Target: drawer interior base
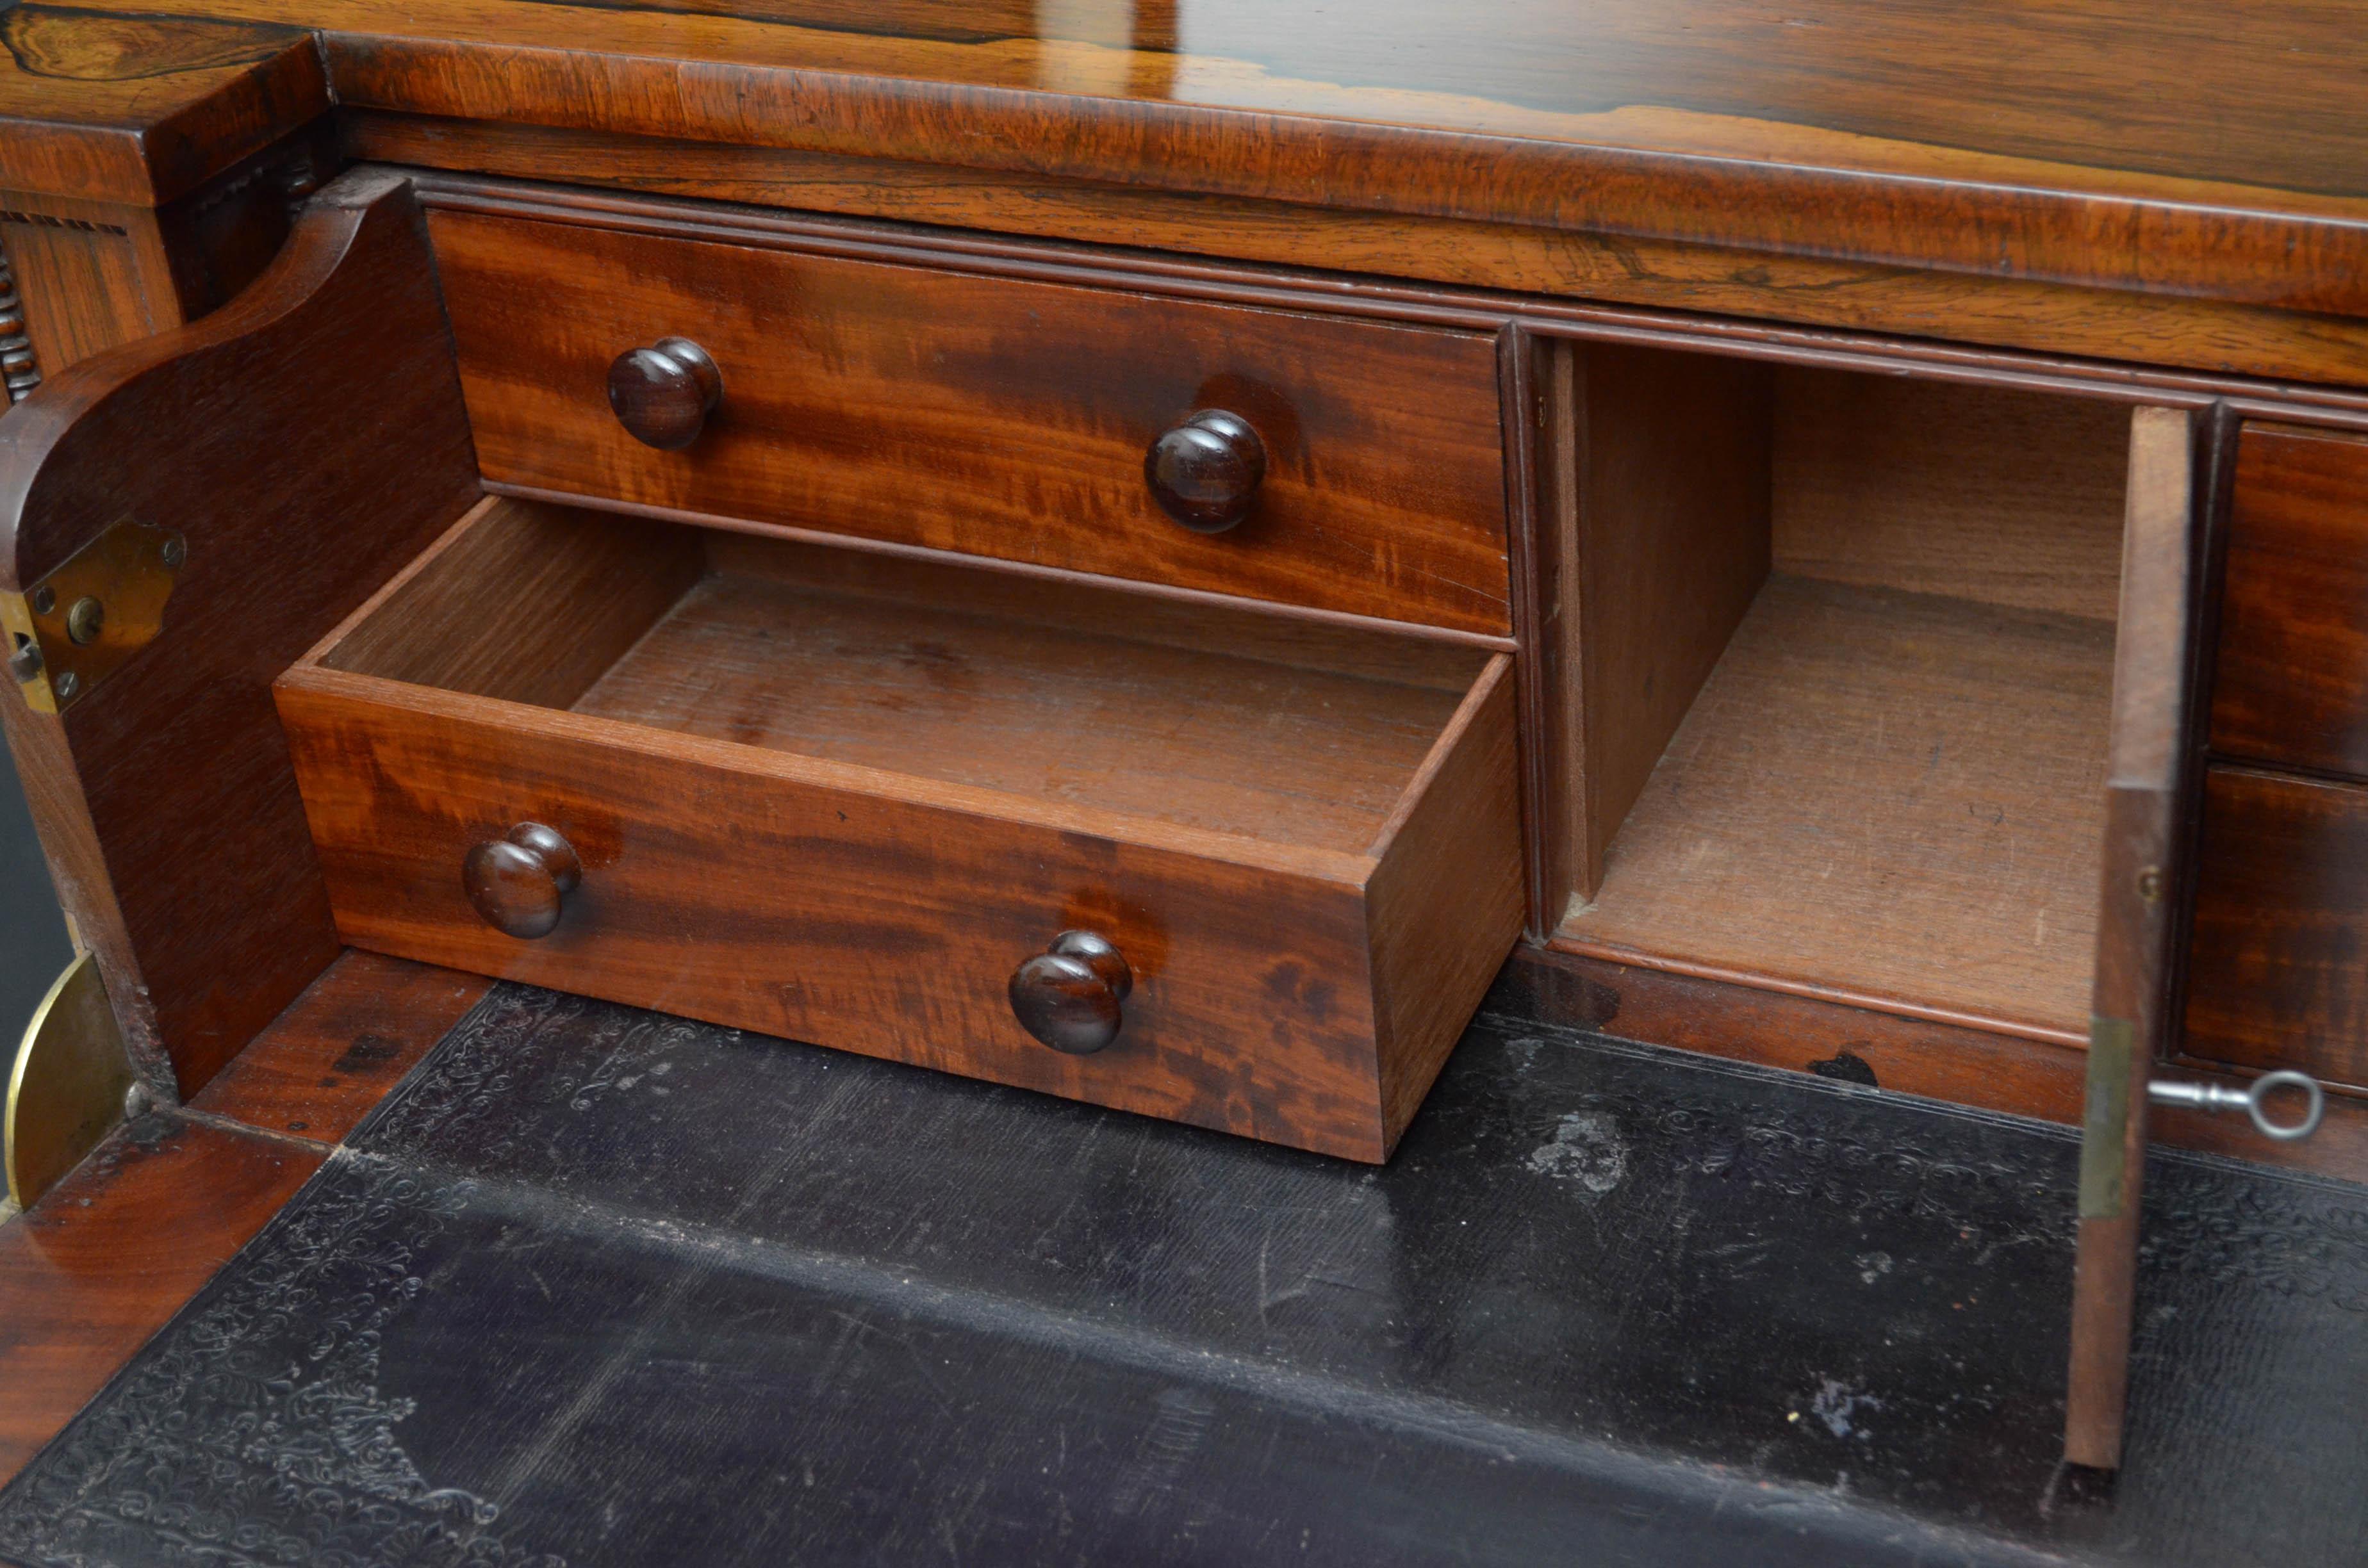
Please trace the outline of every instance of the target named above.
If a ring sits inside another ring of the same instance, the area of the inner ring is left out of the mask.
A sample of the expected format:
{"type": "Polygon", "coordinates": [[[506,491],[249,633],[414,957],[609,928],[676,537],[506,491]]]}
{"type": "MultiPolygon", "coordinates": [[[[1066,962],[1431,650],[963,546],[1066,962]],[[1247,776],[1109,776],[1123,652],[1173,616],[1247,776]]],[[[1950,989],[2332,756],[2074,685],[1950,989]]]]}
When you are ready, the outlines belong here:
{"type": "Polygon", "coordinates": [[[1565,934],[1702,967],[1916,1001],[1923,1006],[2066,1030],[2086,1014],[2094,942],[2114,629],[2101,620],[1778,574],[1766,583],[1611,846],[1597,901],[1566,922],[1565,934]]]}
{"type": "Polygon", "coordinates": [[[1556,934],[1560,946],[1602,957],[1854,1000],[2070,1043],[2085,1040],[2096,940],[2131,422],[2128,407],[2050,394],[1849,372],[1749,366],[1679,353],[1589,350],[1579,367],[1588,461],[1574,494],[1585,677],[1577,702],[1590,785],[1577,883],[1556,934]],[[1704,415],[1679,444],[1654,395],[1704,415]]]}
{"type": "Polygon", "coordinates": [[[370,617],[320,658],[324,666],[455,690],[1183,826],[1354,855],[1370,853],[1489,654],[1455,644],[928,562],[503,499],[469,521],[370,617]],[[535,608],[546,593],[564,593],[564,604],[535,608]]]}

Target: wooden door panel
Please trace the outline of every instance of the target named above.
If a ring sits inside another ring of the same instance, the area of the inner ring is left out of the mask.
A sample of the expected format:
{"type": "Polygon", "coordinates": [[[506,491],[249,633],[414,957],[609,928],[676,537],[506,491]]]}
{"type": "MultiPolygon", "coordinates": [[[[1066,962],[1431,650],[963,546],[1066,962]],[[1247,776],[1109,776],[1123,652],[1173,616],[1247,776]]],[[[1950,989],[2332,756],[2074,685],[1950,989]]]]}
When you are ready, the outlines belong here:
{"type": "Polygon", "coordinates": [[[2075,1464],[2112,1470],[2120,1460],[2144,1161],[2148,1064],[2167,1047],[2180,842],[2192,763],[2188,740],[2198,563],[2194,416],[2183,410],[2144,408],[2133,415],[2090,1034],[2066,1420],[2066,1458],[2075,1464]]]}
{"type": "Polygon", "coordinates": [[[269,691],[273,678],[472,504],[479,491],[474,457],[425,230],[406,180],[380,172],[342,180],[321,193],[273,268],[235,303],[195,324],[95,356],[53,379],[0,425],[0,594],[21,601],[100,533],[126,519],[177,532],[188,548],[155,639],[58,712],[37,711],[40,677],[0,697],[0,711],[70,918],[97,956],[129,1041],[155,1086],[192,1093],[310,983],[339,949],[269,691]]]}

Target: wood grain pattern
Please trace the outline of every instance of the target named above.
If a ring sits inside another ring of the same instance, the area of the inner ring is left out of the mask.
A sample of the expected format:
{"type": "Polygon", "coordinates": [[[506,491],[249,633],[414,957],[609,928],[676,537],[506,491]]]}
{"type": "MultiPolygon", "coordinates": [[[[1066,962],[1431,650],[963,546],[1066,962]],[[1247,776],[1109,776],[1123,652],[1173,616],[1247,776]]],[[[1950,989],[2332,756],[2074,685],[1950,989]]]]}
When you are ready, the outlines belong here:
{"type": "Polygon", "coordinates": [[[2368,377],[2364,335],[2325,312],[2360,313],[2360,128],[2341,114],[2344,17],[2291,6],[2226,35],[2209,7],[2044,5],[1975,15],[1820,4],[1783,19],[1723,3],[1571,11],[1511,5],[1452,17],[1409,4],[1368,10],[1346,31],[1292,4],[1192,17],[1189,52],[1101,36],[1042,37],[1041,18],[966,4],[854,24],[841,8],[699,5],[695,26],[666,6],[568,6],[483,0],[232,0],[199,21],[165,21],[148,0],[100,0],[82,12],[23,6],[41,37],[0,80],[0,143],[34,189],[139,191],[138,142],[112,121],[172,119],[181,99],[228,101],[173,141],[211,151],[311,119],[334,97],[383,157],[983,226],[1117,239],[1222,255],[1296,243],[1295,260],[1586,297],[1617,298],[2358,384],[2368,377]],[[288,37],[291,20],[324,30],[252,65],[210,64],[288,37]]]}
{"type": "Polygon", "coordinates": [[[2368,778],[2368,439],[2331,432],[2255,425],[2240,435],[2229,520],[2210,733],[2214,751],[2231,757],[2368,778]]]}
{"type": "MultiPolygon", "coordinates": [[[[1228,11],[1186,54],[1042,35],[1032,17],[955,8],[852,28],[829,8],[704,13],[695,30],[662,6],[619,9],[461,0],[320,0],[311,7],[340,103],[407,113],[544,123],[714,142],[811,148],[1447,217],[1493,219],[1989,273],[2240,293],[2336,310],[2359,290],[2357,129],[2322,106],[2346,101],[2340,17],[2306,8],[2265,15],[2233,33],[2209,7],[2038,6],[1991,16],[1819,4],[1804,17],[1753,15],[1722,4],[1576,12],[1531,6],[1451,16],[1414,4],[1368,8],[1354,29],[1322,25],[1304,5],[1228,11]]],[[[286,21],[279,0],[222,0],[213,15],[286,21]]],[[[129,12],[150,0],[97,0],[97,9],[129,12]]]]}
{"type": "Polygon", "coordinates": [[[0,192],[0,235],[25,290],[31,344],[46,373],[52,375],[93,354],[179,324],[185,317],[154,212],[143,209],[68,200],[21,192],[0,192]]]}
{"type": "Polygon", "coordinates": [[[1485,661],[1474,654],[1514,652],[1512,642],[1279,606],[1251,607],[1224,597],[1165,591],[1063,573],[1017,569],[992,559],[855,547],[837,539],[779,538],[768,530],[718,528],[698,529],[709,570],[721,574],[768,578],[813,591],[920,609],[993,617],[1054,631],[1177,648],[1456,694],[1466,692],[1485,661]]]}
{"type": "Polygon", "coordinates": [[[14,1475],[279,1209],[319,1165],[324,1152],[153,1118],[117,1134],[31,1209],[0,1230],[0,1481],[14,1475]]]}
{"type": "Polygon", "coordinates": [[[34,191],[0,190],[0,240],[10,245],[40,362],[51,375],[93,354],[181,324],[225,303],[265,270],[289,233],[289,184],[298,170],[315,171],[312,189],[331,171],[334,153],[323,126],[301,130],[230,165],[161,207],[34,191]]]}
{"type": "Polygon", "coordinates": [[[1455,693],[1334,677],[1210,652],[1147,648],[1120,638],[1058,636],[1029,622],[981,616],[928,615],[891,603],[822,596],[757,579],[718,575],[703,583],[573,706],[576,711],[655,728],[1180,824],[1360,854],[1369,850],[1415,769],[1454,710],[1455,693]]]}
{"type": "Polygon", "coordinates": [[[1501,654],[1491,661],[1439,737],[1374,848],[1379,863],[1367,887],[1383,1121],[1393,1141],[1411,1119],[1522,928],[1526,893],[1516,768],[1517,722],[1511,661],[1501,654]]]}
{"type": "Polygon", "coordinates": [[[1065,808],[1029,821],[999,796],[942,785],[891,791],[895,777],[809,763],[782,754],[314,670],[290,672],[279,693],[343,936],[357,945],[1370,1160],[1386,1153],[1372,1051],[1363,893],[1370,860],[1166,829],[1157,846],[1127,841],[1121,819],[1065,808]],[[1011,970],[1061,930],[1085,925],[1103,933],[1138,966],[1125,1046],[1078,1058],[1044,1050],[1012,1020],[1004,992],[1011,970]],[[462,902],[456,869],[465,844],[528,812],[564,832],[588,862],[568,918],[552,936],[524,945],[490,931],[462,902]]]}
{"type": "Polygon", "coordinates": [[[2094,620],[1777,576],[1762,590],[1611,846],[1598,900],[1563,923],[1557,940],[1622,961],[1677,960],[1713,971],[1841,989],[1860,997],[1941,1011],[2034,1037],[2074,1042],[2085,1037],[2113,647],[2112,629],[2094,620]]]}
{"type": "Polygon", "coordinates": [[[565,511],[495,497],[481,503],[324,637],[316,656],[332,668],[365,671],[385,678],[534,705],[565,708],[575,703],[693,587],[706,566],[698,532],[587,511],[565,511]]]}
{"type": "Polygon", "coordinates": [[[2227,767],[2211,768],[2206,784],[2182,1054],[2190,1058],[2254,1070],[2297,1069],[2354,1091],[2368,1092],[2368,789],[2227,767]]]}
{"type": "MultiPolygon", "coordinates": [[[[614,998],[1367,1159],[1385,1154],[1516,931],[1520,907],[1508,658],[1417,644],[1419,661],[1465,660],[1465,692],[1297,664],[1267,665],[1227,650],[1252,611],[1205,617],[1202,648],[1114,636],[1116,607],[1083,633],[928,603],[928,574],[903,598],[821,593],[794,580],[796,563],[828,552],[741,539],[726,559],[769,555],[773,574],[712,573],[566,711],[433,689],[385,679],[334,642],[282,676],[277,691],[342,935],[359,947],[614,998]],[[1004,994],[1014,967],[1073,926],[1097,930],[1126,955],[1137,976],[1119,1043],[1088,1058],[1047,1051],[1019,1030],[1004,994]],[[522,820],[550,824],[577,848],[586,868],[555,931],[529,943],[500,937],[467,907],[458,869],[467,847],[522,820]]],[[[356,620],[347,639],[438,635],[420,607],[470,597],[478,568],[506,551],[451,540],[356,620]]],[[[543,540],[553,519],[620,526],[506,503],[477,513],[458,534],[513,527],[543,540]]],[[[1299,644],[1377,634],[1302,624],[1299,644]]]]}
{"type": "Polygon", "coordinates": [[[482,997],[491,983],[482,977],[348,949],[188,1104],[195,1111],[326,1144],[338,1143],[482,997]]]}
{"type": "Polygon", "coordinates": [[[1508,626],[1500,441],[1491,345],[1474,336],[1210,306],[566,225],[438,210],[431,223],[484,474],[502,483],[860,535],[1498,634],[1508,626]],[[1261,428],[1270,466],[1254,518],[1219,538],[1192,533],[1161,514],[1144,483],[1144,455],[1162,432],[1196,408],[1228,406],[1261,428]],[[700,342],[721,367],[727,393],[694,449],[655,452],[618,426],[599,390],[618,352],[677,333],[700,342]]]}
{"type": "MultiPolygon", "coordinates": [[[[2273,382],[2232,374],[2226,355],[2248,336],[2225,320],[2210,328],[2213,371],[2180,369],[2192,328],[2164,319],[2123,340],[2125,364],[1984,348],[1986,315],[1974,296],[1921,286],[1927,304],[1948,301],[1906,337],[1703,315],[1707,299],[1683,312],[1599,302],[1626,297],[1621,278],[1596,267],[1557,266],[1518,301],[1490,289],[1456,286],[1454,256],[1474,249],[1491,258],[1520,247],[1508,234],[1458,236],[1408,283],[1340,270],[1361,246],[1327,227],[1352,216],[1305,207],[1276,207],[1259,232],[1298,247],[1274,258],[1287,267],[1216,260],[1179,233],[1158,253],[1111,248],[1134,233],[1121,207],[1067,244],[1000,233],[669,199],[611,189],[534,187],[472,175],[416,171],[414,184],[429,208],[706,236],[768,248],[783,244],[851,257],[905,260],[922,253],[969,271],[1058,282],[1100,281],[1148,293],[1490,332],[1517,324],[1646,347],[1718,352],[1823,369],[1863,370],[2100,397],[2122,404],[2202,407],[2219,400],[2247,418],[2303,419],[2368,430],[2368,394],[2291,380],[2341,342],[2322,332],[2276,351],[2273,382]]],[[[1816,301],[1850,296],[1842,276],[1802,277],[1797,309],[1756,312],[1805,323],[1827,320],[1816,301]]],[[[1768,257],[1724,262],[1740,288],[1775,288],[1768,257]]],[[[1623,242],[1615,257],[1627,283],[1650,287],[1652,260],[1623,242]]],[[[2090,292],[2063,308],[2087,320],[2122,319],[2104,298],[2090,292]]],[[[992,203],[972,215],[973,225],[997,222],[992,203]]],[[[495,150],[470,143],[468,156],[500,162],[495,150]]],[[[1039,201],[1014,197],[1000,204],[1032,212],[1039,201]]],[[[1223,204],[1200,203],[1192,210],[1223,212],[1223,204]]]]}
{"type": "Polygon", "coordinates": [[[1971,385],[1786,368],[1776,372],[1772,552],[1776,569],[1792,574],[2112,620],[2119,593],[2129,410],[2112,403],[1971,385]]]}
{"type": "Polygon", "coordinates": [[[2184,410],[2140,409],[2130,422],[2123,538],[2090,1003],[2091,1018],[2066,1423],[2066,1458],[2071,1464],[2111,1470],[2120,1463],[2135,1300],[2148,1119],[2149,1064],[2168,1052],[2176,1026],[2171,1002],[2180,828],[2186,816],[2199,522],[2195,419],[2184,410]]]}
{"type": "Polygon", "coordinates": [[[1740,360],[1590,343],[1578,354],[1570,410],[1575,447],[1575,606],[1577,622],[1578,776],[1581,781],[1572,897],[1591,900],[1604,881],[1607,849],[1766,579],[1770,569],[1770,378],[1766,368],[1740,360]]]}
{"type": "Polygon", "coordinates": [[[1486,661],[1477,651],[1224,607],[1147,604],[1121,590],[1045,584],[982,572],[496,498],[479,506],[325,639],[312,657],[326,667],[541,707],[564,708],[640,725],[1231,833],[1365,854],[1486,661]]]}
{"type": "Polygon", "coordinates": [[[154,7],[127,7],[128,15],[108,16],[85,8],[20,4],[0,17],[0,185],[44,195],[154,208],[177,197],[328,110],[330,100],[321,56],[307,32],[279,16],[245,21],[210,17],[157,15],[154,7]]]}
{"type": "Polygon", "coordinates": [[[2320,315],[2189,295],[2148,294],[1995,274],[1935,275],[1906,267],[1609,233],[1334,209],[1270,199],[1210,197],[1020,171],[995,171],[808,150],[700,144],[559,127],[428,118],[344,108],[337,121],[349,157],[653,193],[1030,235],[1531,294],[1524,311],[1601,312],[1571,301],[1604,301],[1898,335],[1941,340],[2334,384],[2368,385],[2368,338],[2320,315]]]}
{"type": "Polygon", "coordinates": [[[268,692],[278,673],[470,506],[478,492],[467,426],[417,211],[400,182],[376,176],[324,192],[269,277],[235,304],[196,324],[95,357],[55,378],[0,426],[0,578],[10,590],[37,581],[113,518],[167,519],[189,539],[189,554],[157,642],[61,719],[10,711],[11,741],[73,920],[99,959],[129,1038],[154,1069],[167,1055],[180,1091],[191,1094],[336,956],[336,942],[268,692]],[[170,460],[125,461],[131,451],[170,453],[170,460]]]}

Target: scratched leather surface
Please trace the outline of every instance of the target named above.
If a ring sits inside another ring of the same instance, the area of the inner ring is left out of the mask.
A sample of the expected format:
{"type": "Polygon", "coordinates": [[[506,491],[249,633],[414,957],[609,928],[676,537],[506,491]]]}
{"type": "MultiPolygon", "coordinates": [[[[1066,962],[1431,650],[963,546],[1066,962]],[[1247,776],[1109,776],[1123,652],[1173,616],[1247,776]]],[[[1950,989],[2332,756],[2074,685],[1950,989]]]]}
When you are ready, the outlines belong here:
{"type": "Polygon", "coordinates": [[[2154,1165],[2129,1465],[2112,1510],[2043,1510],[2058,1435],[2076,1146],[2066,1133],[1819,1081],[1691,1060],[1502,1016],[1477,1023],[1391,1165],[1379,1171],[613,1006],[506,985],[453,1034],[270,1226],[0,1498],[0,1555],[53,1563],[1519,1562],[2358,1562],[2368,1526],[2368,1196],[2354,1188],[2177,1155],[2154,1165]]]}

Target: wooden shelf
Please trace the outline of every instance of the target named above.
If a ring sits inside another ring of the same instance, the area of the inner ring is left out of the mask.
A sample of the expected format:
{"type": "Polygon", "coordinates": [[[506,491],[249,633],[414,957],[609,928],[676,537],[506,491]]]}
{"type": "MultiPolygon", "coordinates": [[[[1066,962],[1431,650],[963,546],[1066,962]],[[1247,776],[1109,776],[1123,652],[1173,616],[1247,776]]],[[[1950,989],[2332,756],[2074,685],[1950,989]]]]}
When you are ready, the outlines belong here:
{"type": "Polygon", "coordinates": [[[1910,1006],[2049,1038],[2084,1039],[2094,938],[2114,629],[2100,619],[1776,574],[1761,591],[1610,846],[1599,897],[1564,920],[1556,941],[1577,950],[1910,1006]]]}

